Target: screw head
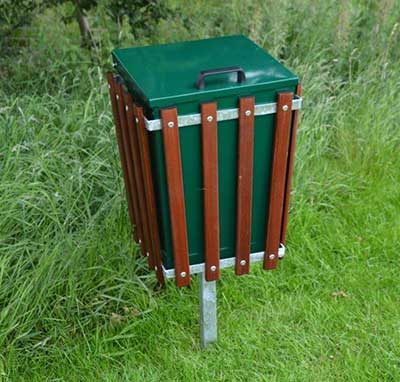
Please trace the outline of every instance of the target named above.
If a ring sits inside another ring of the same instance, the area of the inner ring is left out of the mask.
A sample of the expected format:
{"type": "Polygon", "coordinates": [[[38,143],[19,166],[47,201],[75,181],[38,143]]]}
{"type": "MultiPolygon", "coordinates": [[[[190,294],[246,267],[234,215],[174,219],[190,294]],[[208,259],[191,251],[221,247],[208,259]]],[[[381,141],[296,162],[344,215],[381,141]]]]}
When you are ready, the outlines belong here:
{"type": "Polygon", "coordinates": [[[288,111],[289,108],[288,105],[283,105],[282,108],[283,111],[288,111]]]}
{"type": "Polygon", "coordinates": [[[270,254],[269,257],[270,260],[274,260],[276,256],[274,255],[276,254],[270,254]]]}
{"type": "Polygon", "coordinates": [[[129,109],[127,105],[125,107],[126,112],[127,110],[128,112],[128,108],[129,109]]]}
{"type": "Polygon", "coordinates": [[[212,117],[211,115],[207,117],[207,121],[210,122],[214,121],[213,120],[213,115],[212,117]]]}
{"type": "Polygon", "coordinates": [[[174,122],[170,121],[170,123],[169,121],[167,125],[169,128],[173,128],[174,126],[174,122]]]}
{"type": "Polygon", "coordinates": [[[139,123],[139,119],[137,118],[135,118],[136,125],[137,124],[139,123]]]}
{"type": "Polygon", "coordinates": [[[146,252],[146,257],[149,257],[149,252],[146,252]]]}
{"type": "Polygon", "coordinates": [[[187,273],[183,271],[183,272],[180,273],[180,275],[182,278],[186,277],[187,273]]]}
{"type": "Polygon", "coordinates": [[[108,83],[108,88],[111,89],[111,85],[109,84],[108,83]]]}
{"type": "Polygon", "coordinates": [[[214,265],[213,264],[210,268],[211,271],[214,272],[216,271],[217,267],[214,265]]]}
{"type": "Polygon", "coordinates": [[[119,96],[120,95],[116,94],[116,99],[119,100],[119,96]]]}
{"type": "Polygon", "coordinates": [[[241,260],[240,263],[241,267],[242,266],[246,265],[246,260],[241,260]]]}
{"type": "Polygon", "coordinates": [[[246,110],[245,113],[246,116],[250,116],[251,114],[251,110],[246,110]]]}
{"type": "Polygon", "coordinates": [[[138,242],[140,245],[142,242],[142,241],[139,237],[138,242]]]}
{"type": "Polygon", "coordinates": [[[154,269],[156,272],[158,269],[158,268],[155,264],[154,269]]]}

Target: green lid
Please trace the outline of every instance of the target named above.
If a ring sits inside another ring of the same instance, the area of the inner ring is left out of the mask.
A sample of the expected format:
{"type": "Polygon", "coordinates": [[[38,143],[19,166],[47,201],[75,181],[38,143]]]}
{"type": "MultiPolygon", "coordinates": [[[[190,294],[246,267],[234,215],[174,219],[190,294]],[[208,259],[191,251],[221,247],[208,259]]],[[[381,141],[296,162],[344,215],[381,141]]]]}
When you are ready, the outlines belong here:
{"type": "Polygon", "coordinates": [[[117,70],[142,100],[152,108],[168,107],[185,102],[190,102],[202,99],[206,96],[213,99],[225,96],[252,94],[260,90],[282,87],[295,86],[298,82],[298,78],[260,47],[244,36],[228,36],[209,39],[170,44],[141,47],[115,49],[112,54],[117,70]],[[245,80],[239,84],[237,72],[218,74],[212,74],[204,76],[204,87],[199,89],[196,82],[201,71],[216,69],[232,68],[239,67],[245,72],[245,80]]]}

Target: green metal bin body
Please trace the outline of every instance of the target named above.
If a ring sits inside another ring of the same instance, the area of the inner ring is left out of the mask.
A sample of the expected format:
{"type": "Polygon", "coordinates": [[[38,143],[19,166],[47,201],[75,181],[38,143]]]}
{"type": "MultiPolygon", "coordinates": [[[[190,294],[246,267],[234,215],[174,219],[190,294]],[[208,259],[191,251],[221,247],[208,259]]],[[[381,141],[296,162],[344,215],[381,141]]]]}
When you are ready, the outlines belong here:
{"type": "MultiPolygon", "coordinates": [[[[238,108],[239,97],[254,96],[256,105],[276,102],[278,92],[295,92],[299,81],[297,77],[257,45],[243,35],[171,44],[113,50],[113,57],[116,70],[121,76],[136,102],[143,106],[146,118],[152,120],[160,118],[160,110],[164,108],[177,107],[179,117],[192,114],[200,113],[200,105],[205,102],[216,102],[219,110],[238,108]],[[236,73],[212,75],[206,78],[203,90],[196,87],[196,81],[201,70],[239,66],[245,71],[246,81],[238,83],[236,73]]],[[[190,265],[204,263],[204,232],[201,124],[179,128],[189,251],[190,265]]],[[[218,122],[218,143],[220,259],[235,257],[236,236],[238,119],[218,122]]],[[[275,123],[275,114],[255,116],[254,133],[253,183],[251,239],[251,253],[265,251],[265,238],[268,210],[269,192],[275,123]]],[[[149,132],[151,162],[157,207],[163,264],[166,269],[174,268],[170,218],[162,130],[149,132]]]]}

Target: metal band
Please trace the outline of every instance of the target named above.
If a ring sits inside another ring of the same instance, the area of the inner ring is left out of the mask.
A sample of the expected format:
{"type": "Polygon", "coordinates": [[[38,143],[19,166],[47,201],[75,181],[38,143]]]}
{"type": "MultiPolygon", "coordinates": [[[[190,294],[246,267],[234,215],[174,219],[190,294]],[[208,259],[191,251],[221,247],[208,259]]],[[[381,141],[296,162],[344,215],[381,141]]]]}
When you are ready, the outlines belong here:
{"type": "MultiPolygon", "coordinates": [[[[182,127],[201,124],[201,114],[199,113],[187,115],[178,116],[178,126],[182,127]]],[[[267,103],[263,104],[255,105],[254,115],[257,116],[272,114],[275,114],[277,109],[277,103],[267,103]]],[[[225,109],[217,111],[217,121],[222,121],[235,119],[239,119],[239,108],[233,109],[225,109]]],[[[149,120],[145,118],[146,129],[149,131],[156,131],[162,129],[161,124],[161,119],[149,120]]],[[[292,103],[292,110],[297,110],[301,108],[302,104],[302,98],[295,96],[292,103]]]]}
{"type": "MultiPolygon", "coordinates": [[[[221,259],[219,265],[221,269],[231,267],[235,265],[236,257],[230,257],[232,258],[221,259]]],[[[199,264],[195,264],[190,266],[190,274],[194,274],[201,273],[205,271],[205,263],[201,263],[199,264]]],[[[258,252],[250,254],[250,264],[263,261],[265,252],[258,252]]],[[[166,278],[175,278],[175,269],[165,269],[163,265],[163,271],[166,278]]],[[[279,258],[284,258],[285,254],[286,247],[281,243],[278,254],[279,258]]]]}

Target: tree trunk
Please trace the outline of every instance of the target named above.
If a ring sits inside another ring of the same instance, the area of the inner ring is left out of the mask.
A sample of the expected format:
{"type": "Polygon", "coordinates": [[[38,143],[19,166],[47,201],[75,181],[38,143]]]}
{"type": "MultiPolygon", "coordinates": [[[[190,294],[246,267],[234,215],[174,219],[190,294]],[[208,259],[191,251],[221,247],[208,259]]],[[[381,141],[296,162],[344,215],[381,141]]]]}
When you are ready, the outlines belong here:
{"type": "Polygon", "coordinates": [[[79,25],[82,43],[82,47],[83,46],[89,49],[95,48],[96,46],[94,41],[92,35],[87,17],[85,16],[85,12],[83,8],[82,8],[79,0],[75,0],[75,7],[76,17],[79,25]]]}

